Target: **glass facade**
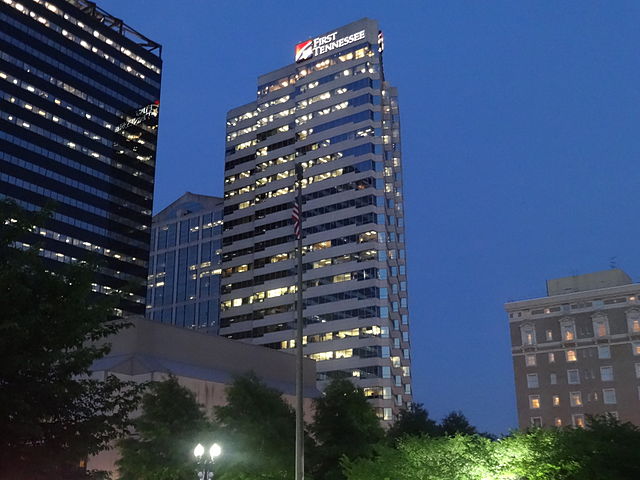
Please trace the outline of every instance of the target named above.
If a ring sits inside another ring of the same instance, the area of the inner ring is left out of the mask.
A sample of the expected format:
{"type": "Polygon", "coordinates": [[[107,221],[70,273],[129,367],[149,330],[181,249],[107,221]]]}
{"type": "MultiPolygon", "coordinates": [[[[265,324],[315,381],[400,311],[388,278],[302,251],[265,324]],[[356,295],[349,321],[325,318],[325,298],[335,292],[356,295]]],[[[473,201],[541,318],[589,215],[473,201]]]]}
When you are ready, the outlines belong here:
{"type": "Polygon", "coordinates": [[[154,216],[151,240],[151,253],[147,286],[147,317],[153,320],[182,327],[201,329],[209,333],[218,334],[219,318],[222,229],[223,200],[220,198],[186,193],[182,197],[154,216]]]}
{"type": "Polygon", "coordinates": [[[399,409],[411,402],[410,351],[401,147],[397,90],[385,81],[377,22],[365,19],[343,27],[326,36],[339,39],[334,46],[317,48],[318,55],[259,77],[257,101],[229,111],[227,122],[220,335],[283,350],[294,348],[296,279],[295,246],[291,216],[295,192],[294,165],[301,164],[304,170],[303,191],[304,310],[305,324],[305,354],[317,361],[318,384],[321,389],[331,378],[349,377],[364,388],[382,421],[390,421],[399,409]]]}
{"type": "Polygon", "coordinates": [[[91,259],[99,265],[93,288],[96,293],[122,292],[121,313],[143,314],[145,307],[145,279],[147,274],[157,135],[161,64],[161,47],[103,11],[91,2],[80,0],[62,0],[19,2],[4,0],[0,3],[0,198],[8,198],[33,211],[48,206],[53,210],[52,221],[25,240],[25,244],[39,244],[41,254],[54,271],[61,263],[74,263],[91,259]]]}

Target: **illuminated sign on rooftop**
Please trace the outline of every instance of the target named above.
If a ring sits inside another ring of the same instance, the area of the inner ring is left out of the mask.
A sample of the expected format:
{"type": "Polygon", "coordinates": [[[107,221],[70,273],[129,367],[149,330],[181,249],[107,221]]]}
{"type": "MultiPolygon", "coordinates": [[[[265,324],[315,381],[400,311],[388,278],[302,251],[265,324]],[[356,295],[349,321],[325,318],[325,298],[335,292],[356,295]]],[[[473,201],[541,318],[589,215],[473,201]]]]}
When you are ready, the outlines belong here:
{"type": "Polygon", "coordinates": [[[338,38],[338,32],[337,31],[297,44],[295,48],[295,63],[304,61],[316,56],[329,52],[335,49],[343,47],[355,42],[365,39],[365,31],[364,29],[354,33],[338,38]]]}

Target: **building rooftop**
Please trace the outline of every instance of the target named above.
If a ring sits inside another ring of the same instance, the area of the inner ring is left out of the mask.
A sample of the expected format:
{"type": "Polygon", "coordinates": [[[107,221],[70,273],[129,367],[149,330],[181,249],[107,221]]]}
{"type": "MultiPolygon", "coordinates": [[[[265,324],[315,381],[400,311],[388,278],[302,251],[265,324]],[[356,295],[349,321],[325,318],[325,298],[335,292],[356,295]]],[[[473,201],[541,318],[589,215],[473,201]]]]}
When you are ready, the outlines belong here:
{"type": "MultiPolygon", "coordinates": [[[[122,330],[107,340],[113,345],[108,355],[93,363],[91,370],[95,372],[109,372],[126,374],[131,376],[157,372],[168,373],[179,376],[230,384],[234,377],[252,371],[268,385],[288,395],[295,395],[295,355],[195,331],[147,320],[141,317],[135,316],[126,319],[132,323],[132,327],[122,330]]],[[[308,397],[314,397],[319,395],[316,385],[315,360],[304,359],[304,394],[308,397]]]]}
{"type": "Polygon", "coordinates": [[[136,44],[142,47],[149,52],[154,54],[158,57],[161,57],[162,47],[159,43],[155,42],[134,29],[119,19],[111,15],[96,5],[96,3],[88,0],[66,0],[69,4],[73,5],[97,20],[100,23],[110,28],[136,44]]]}
{"type": "Polygon", "coordinates": [[[554,279],[547,280],[547,295],[552,296],[578,292],[582,292],[632,284],[632,279],[623,271],[619,269],[610,269],[597,272],[554,279]]]}

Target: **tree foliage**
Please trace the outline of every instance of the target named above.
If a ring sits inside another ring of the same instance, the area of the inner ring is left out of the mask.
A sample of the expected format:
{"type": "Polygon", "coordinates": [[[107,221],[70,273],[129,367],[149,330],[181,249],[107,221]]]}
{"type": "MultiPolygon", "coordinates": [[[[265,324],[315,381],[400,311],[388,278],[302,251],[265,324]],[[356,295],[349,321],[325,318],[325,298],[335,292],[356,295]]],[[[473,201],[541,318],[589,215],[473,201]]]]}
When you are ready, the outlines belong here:
{"type": "Polygon", "coordinates": [[[213,435],[213,428],[192,392],[179,384],[174,376],[165,381],[152,383],[142,399],[142,414],[134,420],[134,435],[119,441],[121,459],[117,462],[121,480],[192,480],[195,476],[195,466],[192,451],[197,443],[209,444],[213,435]]]}
{"type": "Polygon", "coordinates": [[[36,246],[18,248],[16,243],[29,234],[34,225],[44,226],[48,214],[27,212],[10,202],[4,200],[0,205],[0,344],[2,355],[0,370],[0,478],[71,478],[82,459],[101,450],[112,440],[125,432],[129,414],[136,407],[139,397],[139,387],[110,377],[105,381],[88,379],[90,365],[108,352],[109,345],[92,343],[114,333],[125,325],[121,322],[108,322],[114,304],[106,300],[99,301],[92,295],[91,286],[94,271],[86,265],[69,265],[56,274],[47,271],[36,246]]]}
{"type": "Polygon", "coordinates": [[[477,430],[460,411],[453,411],[443,418],[441,422],[440,427],[443,435],[450,436],[454,436],[459,434],[464,435],[474,435],[478,433],[477,430]]]}
{"type": "Polygon", "coordinates": [[[217,476],[224,480],[249,478],[280,479],[294,478],[295,413],[289,404],[285,402],[280,392],[266,385],[252,373],[237,377],[226,391],[228,404],[215,408],[215,417],[219,427],[217,438],[224,444],[225,454],[220,458],[217,476]]]}
{"type": "Polygon", "coordinates": [[[591,418],[585,429],[536,429],[525,432],[517,432],[503,439],[495,440],[479,435],[455,434],[451,436],[431,437],[426,435],[401,437],[394,448],[386,446],[377,448],[377,455],[373,458],[348,459],[343,462],[348,480],[363,480],[372,478],[402,480],[428,479],[433,480],[581,480],[585,479],[612,480],[628,480],[640,478],[640,466],[636,460],[640,447],[640,428],[628,423],[622,424],[610,417],[591,418]]]}
{"type": "Polygon", "coordinates": [[[318,444],[313,460],[315,464],[314,478],[329,480],[339,480],[344,478],[340,463],[341,457],[346,456],[352,459],[370,456],[373,451],[373,446],[384,438],[384,432],[373,409],[367,400],[362,389],[358,388],[348,379],[335,379],[327,386],[322,396],[315,401],[315,411],[314,422],[311,429],[318,444]]]}
{"type": "Polygon", "coordinates": [[[404,436],[419,436],[423,435],[436,436],[441,436],[442,430],[437,422],[430,418],[428,412],[421,403],[413,403],[410,407],[401,409],[397,419],[387,432],[387,436],[393,443],[404,436]]]}

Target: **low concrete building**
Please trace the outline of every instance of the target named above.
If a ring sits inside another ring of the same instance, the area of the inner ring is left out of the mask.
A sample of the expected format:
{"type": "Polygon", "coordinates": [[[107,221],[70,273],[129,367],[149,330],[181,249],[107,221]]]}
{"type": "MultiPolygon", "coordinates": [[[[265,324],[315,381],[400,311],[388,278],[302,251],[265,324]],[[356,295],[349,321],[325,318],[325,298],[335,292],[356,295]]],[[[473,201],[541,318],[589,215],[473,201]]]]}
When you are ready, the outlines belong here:
{"type": "MultiPolygon", "coordinates": [[[[108,340],[113,345],[110,354],[95,362],[92,368],[94,378],[104,378],[108,375],[113,374],[124,380],[140,382],[160,381],[173,374],[180,383],[192,391],[207,413],[211,414],[213,407],[226,404],[225,389],[237,375],[253,372],[269,386],[278,389],[293,407],[295,403],[295,355],[183,328],[162,324],[139,317],[129,318],[133,326],[120,332],[108,340]]],[[[311,421],[312,399],[319,395],[315,380],[315,360],[304,359],[304,388],[306,421],[311,421]]],[[[89,460],[88,469],[113,471],[117,453],[113,450],[104,452],[89,460]]]]}
{"type": "Polygon", "coordinates": [[[631,278],[621,270],[614,269],[582,275],[547,280],[547,297],[506,303],[505,308],[509,317],[518,413],[520,429],[532,426],[584,426],[586,415],[610,413],[624,421],[640,424],[640,284],[632,282],[631,278]]]}

